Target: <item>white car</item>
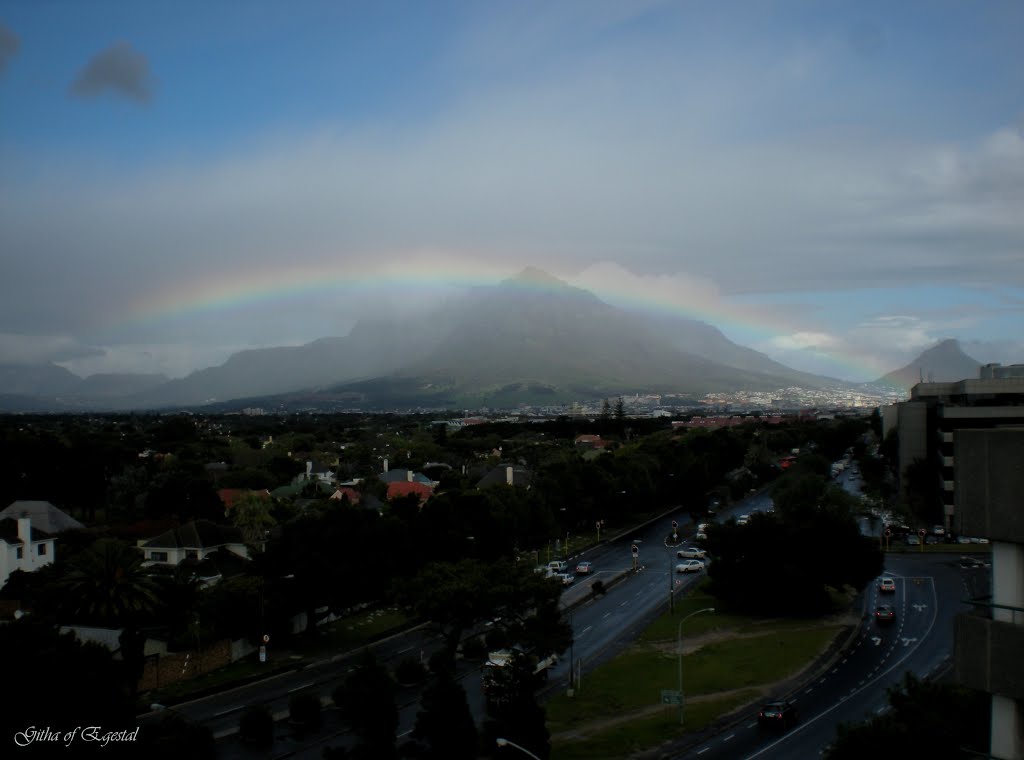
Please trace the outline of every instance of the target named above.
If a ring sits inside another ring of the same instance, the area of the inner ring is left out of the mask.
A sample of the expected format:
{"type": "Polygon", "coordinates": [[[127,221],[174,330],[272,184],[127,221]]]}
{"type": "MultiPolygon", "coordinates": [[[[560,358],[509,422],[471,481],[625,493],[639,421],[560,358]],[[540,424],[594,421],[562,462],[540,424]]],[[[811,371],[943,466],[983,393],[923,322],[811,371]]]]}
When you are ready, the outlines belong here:
{"type": "Polygon", "coordinates": [[[945,535],[945,528],[941,525],[934,525],[932,531],[933,535],[940,536],[945,535]]]}
{"type": "Polygon", "coordinates": [[[676,572],[679,573],[700,572],[704,570],[705,565],[702,561],[695,559],[690,559],[676,565],[676,572]]]}
{"type": "Polygon", "coordinates": [[[575,580],[575,575],[571,573],[558,573],[555,577],[559,578],[565,586],[571,585],[575,580]]]}
{"type": "Polygon", "coordinates": [[[696,528],[696,532],[699,534],[706,534],[707,528],[709,527],[709,523],[699,523],[696,528]]]}
{"type": "Polygon", "coordinates": [[[750,518],[748,514],[743,514],[738,517],[736,521],[738,525],[745,525],[749,523],[750,518]]]}
{"type": "Polygon", "coordinates": [[[677,557],[681,559],[703,559],[706,554],[705,550],[695,547],[686,547],[677,551],[677,557]]]}

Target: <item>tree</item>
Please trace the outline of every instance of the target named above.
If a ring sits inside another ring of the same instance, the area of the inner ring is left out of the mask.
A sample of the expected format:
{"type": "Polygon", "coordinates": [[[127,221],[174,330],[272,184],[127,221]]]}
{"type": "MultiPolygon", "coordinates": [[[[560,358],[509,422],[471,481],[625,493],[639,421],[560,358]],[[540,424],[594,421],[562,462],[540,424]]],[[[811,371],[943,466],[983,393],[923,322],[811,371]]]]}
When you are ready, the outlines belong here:
{"type": "Polygon", "coordinates": [[[270,530],[277,524],[271,513],[272,505],[271,499],[264,493],[256,491],[242,494],[236,499],[231,509],[231,517],[233,524],[241,530],[245,543],[251,547],[257,546],[265,537],[270,530]]]}
{"type": "Polygon", "coordinates": [[[423,692],[420,711],[417,715],[412,737],[417,744],[414,752],[416,756],[439,760],[474,760],[477,756],[477,729],[464,690],[451,673],[444,672],[423,692]]]}
{"type": "Polygon", "coordinates": [[[568,647],[571,631],[561,616],[558,606],[562,588],[560,584],[535,572],[531,568],[505,561],[490,563],[468,559],[453,563],[429,563],[413,581],[403,588],[403,599],[414,611],[417,616],[431,621],[442,629],[448,668],[453,670],[456,652],[464,632],[485,621],[501,618],[501,626],[508,634],[511,642],[520,644],[539,657],[561,653],[568,647]]]}
{"type": "Polygon", "coordinates": [[[141,626],[150,621],[160,606],[160,583],[148,568],[144,567],[144,557],[140,550],[116,539],[101,539],[75,558],[68,573],[58,582],[64,592],[65,608],[76,621],[122,629],[120,640],[123,659],[128,670],[129,688],[134,695],[143,667],[143,651],[145,639],[140,630],[141,626]]]}
{"type": "Polygon", "coordinates": [[[343,720],[348,724],[358,740],[350,756],[391,760],[397,756],[395,744],[399,718],[396,702],[397,691],[395,683],[384,667],[380,665],[368,649],[360,664],[332,694],[332,698],[339,709],[343,720]]]}
{"type": "MultiPolygon", "coordinates": [[[[60,634],[58,628],[28,616],[0,626],[0,650],[8,655],[4,658],[4,678],[6,684],[17,684],[17,695],[7,699],[0,715],[0,727],[7,747],[11,747],[14,734],[31,726],[74,727],[80,725],[101,725],[106,730],[134,729],[136,725],[133,699],[123,687],[123,664],[114,660],[110,651],[101,645],[80,643],[72,633],[60,634]]],[[[18,756],[17,751],[6,756],[18,756]]]]}
{"type": "Polygon", "coordinates": [[[174,712],[170,712],[158,724],[143,726],[140,738],[140,752],[149,760],[179,760],[185,756],[193,760],[213,760],[216,756],[216,745],[212,730],[208,727],[193,722],[174,712]]]}
{"type": "Polygon", "coordinates": [[[826,752],[824,760],[852,760],[879,755],[882,747],[886,757],[972,758],[989,756],[990,699],[988,695],[953,684],[937,683],[920,680],[908,672],[901,684],[889,690],[890,711],[861,724],[840,726],[836,740],[826,752]]]}

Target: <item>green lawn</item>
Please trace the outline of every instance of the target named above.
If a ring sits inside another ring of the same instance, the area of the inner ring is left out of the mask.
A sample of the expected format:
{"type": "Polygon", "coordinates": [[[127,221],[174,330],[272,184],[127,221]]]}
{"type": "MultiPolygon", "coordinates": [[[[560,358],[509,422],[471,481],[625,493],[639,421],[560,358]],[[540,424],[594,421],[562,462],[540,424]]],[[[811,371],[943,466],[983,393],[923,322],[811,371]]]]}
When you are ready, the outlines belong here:
{"type": "MultiPolygon", "coordinates": [[[[547,703],[548,728],[553,735],[564,734],[555,740],[554,760],[619,758],[680,735],[676,707],[658,708],[662,690],[675,690],[678,683],[677,629],[680,621],[692,612],[716,605],[715,599],[700,593],[679,601],[673,615],[665,614],[652,623],[635,643],[615,659],[584,676],[574,696],[557,695],[547,703]]],[[[843,626],[817,620],[764,619],[716,611],[691,616],[683,626],[683,643],[698,637],[707,637],[697,650],[687,652],[682,659],[684,693],[689,700],[686,712],[686,730],[694,730],[754,699],[765,688],[794,675],[813,661],[835,638],[843,626]]]]}

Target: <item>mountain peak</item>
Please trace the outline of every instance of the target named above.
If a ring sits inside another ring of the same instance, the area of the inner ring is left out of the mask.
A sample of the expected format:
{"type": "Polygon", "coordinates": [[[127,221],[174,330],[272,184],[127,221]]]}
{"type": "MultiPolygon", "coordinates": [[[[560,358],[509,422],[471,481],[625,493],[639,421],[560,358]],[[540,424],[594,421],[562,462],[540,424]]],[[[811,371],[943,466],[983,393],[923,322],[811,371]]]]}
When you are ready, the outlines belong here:
{"type": "Polygon", "coordinates": [[[889,373],[878,381],[883,384],[909,389],[919,382],[950,382],[977,377],[981,363],[964,352],[957,339],[947,338],[925,350],[909,364],[898,370],[889,373]]]}
{"type": "Polygon", "coordinates": [[[568,287],[567,283],[536,267],[528,266],[522,270],[519,274],[514,277],[505,280],[505,284],[523,284],[542,285],[550,287],[568,287]]]}

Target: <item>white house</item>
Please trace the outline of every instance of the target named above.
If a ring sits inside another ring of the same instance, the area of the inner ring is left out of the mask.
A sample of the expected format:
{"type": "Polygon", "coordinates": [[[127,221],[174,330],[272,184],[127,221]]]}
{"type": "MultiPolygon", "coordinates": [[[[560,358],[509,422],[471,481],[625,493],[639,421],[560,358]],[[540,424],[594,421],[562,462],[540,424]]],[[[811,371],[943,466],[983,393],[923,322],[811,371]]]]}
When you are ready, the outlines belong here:
{"type": "Polygon", "coordinates": [[[232,526],[219,525],[207,520],[197,520],[166,532],[140,544],[146,561],[176,566],[187,560],[201,561],[223,548],[242,558],[249,558],[249,553],[239,529],[232,526]]]}
{"type": "Polygon", "coordinates": [[[15,519],[9,518],[0,520],[0,589],[7,583],[10,574],[17,570],[32,572],[55,561],[55,537],[46,532],[31,526],[31,518],[26,516],[15,519]]]}

